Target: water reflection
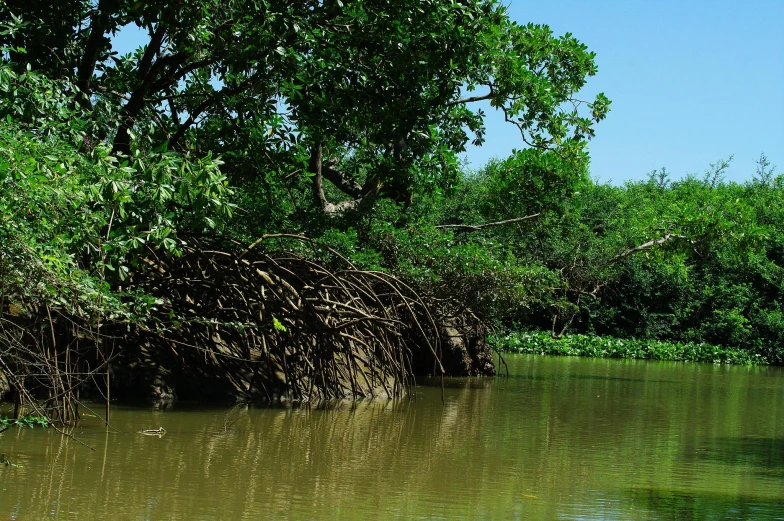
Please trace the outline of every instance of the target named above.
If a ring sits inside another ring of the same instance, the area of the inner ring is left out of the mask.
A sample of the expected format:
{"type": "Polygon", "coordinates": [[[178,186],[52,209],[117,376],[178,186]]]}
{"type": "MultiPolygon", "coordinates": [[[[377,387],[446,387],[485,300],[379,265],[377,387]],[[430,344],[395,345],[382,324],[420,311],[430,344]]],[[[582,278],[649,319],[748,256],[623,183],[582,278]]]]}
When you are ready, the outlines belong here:
{"type": "Polygon", "coordinates": [[[710,520],[774,521],[784,519],[784,498],[776,499],[761,499],[753,495],[703,492],[699,493],[683,493],[651,488],[645,489],[641,488],[629,492],[629,496],[634,504],[648,511],[653,519],[675,519],[679,521],[710,520]]]}
{"type": "Polygon", "coordinates": [[[738,472],[748,471],[765,475],[784,478],[784,438],[744,436],[736,438],[718,438],[705,441],[704,446],[690,454],[684,455],[687,459],[711,461],[736,467],[738,472]]]}
{"type": "Polygon", "coordinates": [[[120,432],[106,432],[98,418],[87,418],[74,435],[97,450],[91,451],[52,432],[11,430],[0,437],[0,447],[22,468],[0,468],[0,518],[23,519],[525,519],[715,519],[719,518],[774,519],[784,511],[783,461],[784,417],[779,414],[784,387],[781,370],[715,367],[698,365],[519,356],[508,358],[511,374],[509,379],[448,379],[442,404],[441,389],[420,387],[414,400],[360,402],[326,410],[297,410],[195,407],[181,404],[173,411],[116,408],[112,418],[120,432]],[[161,438],[138,435],[139,429],[164,427],[168,433],[161,438]]]}

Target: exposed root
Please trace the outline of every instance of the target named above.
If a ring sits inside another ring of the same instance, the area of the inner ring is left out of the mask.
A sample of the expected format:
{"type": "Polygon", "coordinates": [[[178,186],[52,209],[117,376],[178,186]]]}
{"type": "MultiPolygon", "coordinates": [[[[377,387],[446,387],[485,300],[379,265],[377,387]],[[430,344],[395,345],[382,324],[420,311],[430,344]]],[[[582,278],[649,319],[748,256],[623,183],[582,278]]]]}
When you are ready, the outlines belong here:
{"type": "MultiPolygon", "coordinates": [[[[312,259],[293,253],[263,253],[256,248],[259,241],[240,254],[211,250],[191,243],[180,257],[151,271],[154,275],[140,284],[141,289],[162,299],[157,330],[138,331],[141,357],[151,366],[161,369],[181,390],[188,380],[196,378],[219,395],[229,394],[242,398],[303,403],[349,397],[400,396],[413,381],[412,350],[424,344],[438,372],[442,374],[439,331],[426,303],[412,288],[388,273],[358,270],[340,256],[342,268],[332,269],[312,259]],[[161,356],[162,346],[169,352],[161,356]]],[[[287,235],[291,239],[313,243],[309,238],[287,235]]],[[[283,237],[277,234],[263,239],[283,237]]]]}
{"type": "Polygon", "coordinates": [[[0,395],[4,384],[16,398],[17,412],[25,407],[60,424],[73,424],[79,417],[79,392],[104,396],[108,426],[110,383],[112,396],[124,395],[137,399],[147,391],[148,398],[174,400],[178,394],[196,398],[244,400],[308,404],[346,398],[402,396],[414,383],[414,375],[464,375],[493,373],[492,360],[484,355],[484,324],[457,303],[421,296],[414,288],[388,273],[359,270],[336,252],[308,238],[292,235],[269,235],[240,252],[219,251],[191,239],[179,257],[150,254],[144,272],[135,274],[129,289],[140,290],[160,300],[144,326],[78,316],[47,304],[28,304],[18,317],[10,305],[0,310],[0,395]],[[260,245],[273,238],[321,248],[331,260],[326,263],[293,251],[263,251],[260,245]]]}

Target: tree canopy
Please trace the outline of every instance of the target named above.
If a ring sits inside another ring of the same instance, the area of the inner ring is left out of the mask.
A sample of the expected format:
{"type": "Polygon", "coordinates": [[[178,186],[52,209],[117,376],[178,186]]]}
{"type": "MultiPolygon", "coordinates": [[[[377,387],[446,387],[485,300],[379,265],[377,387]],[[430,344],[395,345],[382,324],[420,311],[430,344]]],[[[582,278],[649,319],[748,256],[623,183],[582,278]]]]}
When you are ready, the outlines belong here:
{"type": "Polygon", "coordinates": [[[593,100],[580,100],[576,93],[597,70],[593,54],[569,33],[557,38],[547,26],[515,24],[497,1],[479,0],[255,1],[154,2],[122,0],[69,0],[51,8],[50,3],[10,0],[0,7],[0,23],[6,28],[0,42],[17,74],[27,67],[51,79],[66,81],[87,115],[85,144],[107,143],[116,155],[167,148],[201,155],[220,154],[226,163],[223,170],[234,181],[262,178],[275,184],[291,178],[307,179],[313,202],[323,213],[334,214],[367,206],[380,196],[409,203],[415,193],[452,186],[458,174],[457,156],[469,143],[482,144],[485,115],[474,102],[488,100],[520,134],[521,147],[554,151],[566,161],[583,157],[595,123],[606,116],[610,102],[601,94],[593,100]],[[132,25],[147,34],[145,43],[124,57],[112,50],[112,39],[121,30],[132,25]]]}

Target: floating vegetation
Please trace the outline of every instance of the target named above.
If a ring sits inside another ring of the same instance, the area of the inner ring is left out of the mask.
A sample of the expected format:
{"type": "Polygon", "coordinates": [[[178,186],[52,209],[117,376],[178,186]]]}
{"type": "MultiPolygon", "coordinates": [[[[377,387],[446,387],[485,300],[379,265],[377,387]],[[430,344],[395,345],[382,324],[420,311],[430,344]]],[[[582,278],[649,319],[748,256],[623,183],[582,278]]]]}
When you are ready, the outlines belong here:
{"type": "Polygon", "coordinates": [[[493,335],[490,340],[496,348],[504,351],[522,353],[619,358],[734,364],[766,364],[770,363],[765,357],[747,350],[729,348],[702,343],[682,342],[671,342],[647,339],[625,339],[577,334],[565,335],[561,338],[553,338],[550,332],[521,332],[502,335],[493,335]]]}

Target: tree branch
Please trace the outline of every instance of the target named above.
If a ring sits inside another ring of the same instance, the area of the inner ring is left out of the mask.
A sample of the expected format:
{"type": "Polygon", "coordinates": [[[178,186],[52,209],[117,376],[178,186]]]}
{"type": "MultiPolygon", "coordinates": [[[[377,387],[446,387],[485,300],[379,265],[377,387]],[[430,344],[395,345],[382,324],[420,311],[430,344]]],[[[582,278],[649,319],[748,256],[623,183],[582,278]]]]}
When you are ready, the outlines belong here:
{"type": "Polygon", "coordinates": [[[83,55],[77,73],[77,85],[82,94],[79,101],[82,105],[87,107],[91,106],[90,97],[90,85],[101,50],[101,46],[108,28],[108,24],[110,17],[110,9],[115,6],[115,0],[100,0],[92,17],[90,23],[90,31],[83,55]]]}
{"type": "Polygon", "coordinates": [[[140,62],[138,68],[138,77],[144,79],[150,71],[155,55],[158,53],[162,44],[165,33],[165,28],[163,23],[159,22],[154,32],[152,33],[150,41],[140,62]]]}
{"type": "Polygon", "coordinates": [[[489,100],[493,98],[493,93],[492,91],[484,95],[474,96],[460,99],[447,103],[447,106],[454,106],[469,103],[482,101],[489,100]]]}
{"type": "Polygon", "coordinates": [[[667,233],[663,237],[649,241],[640,245],[625,251],[613,257],[606,262],[605,265],[609,265],[629,256],[639,252],[644,251],[673,239],[678,239],[685,240],[691,243],[695,242],[686,236],[675,234],[671,234],[667,233]]]}
{"type": "Polygon", "coordinates": [[[327,162],[327,164],[322,166],[322,176],[333,184],[343,192],[352,197],[359,198],[362,196],[363,187],[351,177],[333,168],[337,161],[337,160],[333,158],[327,162]]]}
{"type": "Polygon", "coordinates": [[[185,134],[190,127],[202,113],[212,105],[227,96],[231,96],[239,93],[248,88],[251,79],[247,79],[239,85],[233,88],[225,87],[209,96],[197,107],[191,111],[189,116],[185,122],[179,125],[174,135],[170,138],[169,143],[173,148],[185,134]]]}
{"type": "Polygon", "coordinates": [[[515,218],[478,225],[452,224],[434,226],[437,229],[451,229],[468,232],[477,231],[493,227],[524,221],[538,217],[541,213],[537,213],[522,217],[515,218]]]}
{"type": "Polygon", "coordinates": [[[137,117],[148,103],[146,98],[150,95],[166,89],[173,85],[187,74],[201,67],[214,63],[219,58],[213,57],[195,61],[183,66],[192,55],[188,53],[183,52],[157,59],[151,66],[147,75],[142,78],[142,83],[132,91],[130,98],[122,110],[122,123],[117,132],[113,146],[113,152],[129,154],[130,150],[130,140],[129,131],[133,126],[137,117]],[[163,70],[168,64],[168,70],[163,70]]]}
{"type": "MultiPolygon", "coordinates": [[[[312,148],[309,166],[309,171],[314,174],[312,187],[314,196],[322,211],[325,215],[334,216],[353,210],[358,210],[364,208],[374,200],[382,187],[381,182],[376,178],[370,179],[364,186],[360,187],[360,193],[355,199],[334,203],[328,201],[324,192],[323,185],[324,170],[322,157],[323,153],[321,144],[312,148]]],[[[332,169],[328,168],[332,173],[329,175],[337,175],[343,177],[343,175],[332,169]]]]}

